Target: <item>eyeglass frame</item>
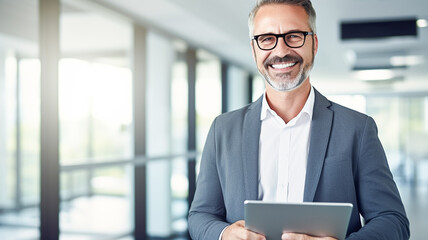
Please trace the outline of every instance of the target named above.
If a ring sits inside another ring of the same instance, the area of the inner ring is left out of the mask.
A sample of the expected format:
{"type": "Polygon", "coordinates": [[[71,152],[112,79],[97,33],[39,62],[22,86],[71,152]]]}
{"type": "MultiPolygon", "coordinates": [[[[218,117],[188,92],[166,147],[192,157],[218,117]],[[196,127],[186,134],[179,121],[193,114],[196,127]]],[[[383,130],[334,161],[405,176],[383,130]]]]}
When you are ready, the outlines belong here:
{"type": "Polygon", "coordinates": [[[277,45],[278,44],[278,40],[279,38],[283,38],[284,42],[288,47],[293,48],[300,48],[305,45],[307,35],[312,35],[312,37],[315,33],[314,32],[300,31],[294,31],[290,32],[281,34],[267,33],[263,34],[255,35],[251,38],[251,40],[255,40],[260,50],[267,51],[273,50],[277,45]],[[303,38],[303,42],[300,46],[294,47],[289,45],[286,40],[285,37],[287,35],[295,33],[300,33],[304,35],[303,38]],[[276,40],[276,41],[272,48],[269,48],[265,49],[260,47],[258,40],[259,37],[263,36],[267,36],[270,35],[275,36],[276,40]]]}

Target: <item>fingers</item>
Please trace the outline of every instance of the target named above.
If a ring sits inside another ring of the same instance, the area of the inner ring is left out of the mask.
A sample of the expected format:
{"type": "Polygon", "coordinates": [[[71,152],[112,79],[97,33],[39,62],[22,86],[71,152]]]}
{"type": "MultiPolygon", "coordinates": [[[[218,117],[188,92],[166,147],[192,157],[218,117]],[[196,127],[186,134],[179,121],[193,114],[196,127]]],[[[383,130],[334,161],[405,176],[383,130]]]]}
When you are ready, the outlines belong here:
{"type": "Polygon", "coordinates": [[[223,232],[222,240],[267,240],[264,236],[248,230],[245,227],[245,221],[241,220],[234,223],[225,229],[224,234],[223,232]]]}
{"type": "Polygon", "coordinates": [[[304,234],[292,233],[283,233],[281,237],[281,240],[335,240],[335,238],[329,237],[315,237],[304,234]]]}
{"type": "Polygon", "coordinates": [[[289,233],[284,233],[283,235],[282,233],[281,240],[304,240],[309,239],[305,237],[308,236],[303,234],[289,233]]]}

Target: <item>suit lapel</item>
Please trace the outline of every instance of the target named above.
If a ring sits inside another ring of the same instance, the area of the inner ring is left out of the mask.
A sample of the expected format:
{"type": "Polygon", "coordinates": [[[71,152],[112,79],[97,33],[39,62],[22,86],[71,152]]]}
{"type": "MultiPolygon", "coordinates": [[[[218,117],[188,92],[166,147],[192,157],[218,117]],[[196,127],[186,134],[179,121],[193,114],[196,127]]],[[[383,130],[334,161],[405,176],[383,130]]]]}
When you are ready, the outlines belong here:
{"type": "Polygon", "coordinates": [[[243,138],[242,151],[243,171],[245,187],[246,197],[247,200],[254,200],[258,198],[258,168],[259,146],[259,141],[261,125],[260,116],[262,97],[249,107],[246,114],[244,118],[242,140],[243,138]]]}
{"type": "Polygon", "coordinates": [[[332,124],[333,112],[328,109],[330,103],[325,97],[315,90],[315,101],[314,105],[312,121],[311,125],[310,144],[308,157],[307,162],[307,168],[305,185],[304,196],[304,202],[313,202],[315,194],[321,174],[323,166],[330,135],[332,124]]]}

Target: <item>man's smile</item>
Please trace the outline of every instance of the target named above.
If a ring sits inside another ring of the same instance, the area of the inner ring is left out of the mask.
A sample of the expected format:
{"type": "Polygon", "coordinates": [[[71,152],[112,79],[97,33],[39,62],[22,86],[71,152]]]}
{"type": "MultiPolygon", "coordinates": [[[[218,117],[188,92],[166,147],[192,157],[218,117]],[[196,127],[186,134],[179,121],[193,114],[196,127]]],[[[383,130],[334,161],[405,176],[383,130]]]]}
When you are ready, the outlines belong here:
{"type": "Polygon", "coordinates": [[[297,55],[286,55],[288,56],[281,57],[277,57],[277,56],[270,58],[265,61],[264,65],[266,69],[271,68],[272,70],[279,71],[290,71],[296,66],[300,63],[304,62],[303,61],[302,57],[301,57],[297,55]]]}
{"type": "Polygon", "coordinates": [[[291,63],[282,63],[272,64],[271,67],[275,69],[284,69],[289,68],[294,66],[299,62],[293,62],[291,63]]]}

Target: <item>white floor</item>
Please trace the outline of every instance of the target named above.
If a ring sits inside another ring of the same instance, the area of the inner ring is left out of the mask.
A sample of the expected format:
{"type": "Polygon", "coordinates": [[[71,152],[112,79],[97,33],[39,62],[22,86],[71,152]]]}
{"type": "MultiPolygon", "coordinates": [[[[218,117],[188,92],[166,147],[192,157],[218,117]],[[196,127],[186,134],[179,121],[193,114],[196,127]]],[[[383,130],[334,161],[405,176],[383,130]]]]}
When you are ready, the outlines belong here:
{"type": "MultiPolygon", "coordinates": [[[[119,197],[97,196],[92,197],[82,197],[61,205],[60,224],[61,240],[105,240],[112,239],[129,240],[133,238],[123,237],[132,232],[132,211],[130,201],[124,198],[119,197]]],[[[39,219],[38,221],[39,214],[38,209],[32,208],[17,213],[15,212],[7,213],[0,215],[0,240],[35,240],[39,238],[39,219]]],[[[172,202],[173,217],[184,216],[181,218],[175,219],[172,225],[173,230],[180,232],[185,232],[187,228],[187,221],[185,217],[187,214],[187,202],[182,200],[172,202]]]]}
{"type": "MultiPolygon", "coordinates": [[[[132,237],[116,237],[131,232],[130,209],[128,201],[122,198],[112,197],[98,197],[88,198],[80,198],[62,206],[63,210],[60,215],[61,223],[61,240],[104,240],[109,239],[132,240],[132,237]]],[[[427,216],[428,218],[428,182],[419,183],[416,187],[408,183],[397,182],[410,221],[411,235],[411,240],[422,240],[427,239],[428,233],[427,216]]],[[[39,236],[38,227],[38,209],[29,209],[18,213],[9,213],[0,215],[0,240],[37,240],[39,236]]],[[[188,210],[184,203],[178,203],[172,207],[176,213],[179,213],[188,210]]],[[[186,219],[178,219],[174,224],[182,230],[186,227],[186,219]]]]}

